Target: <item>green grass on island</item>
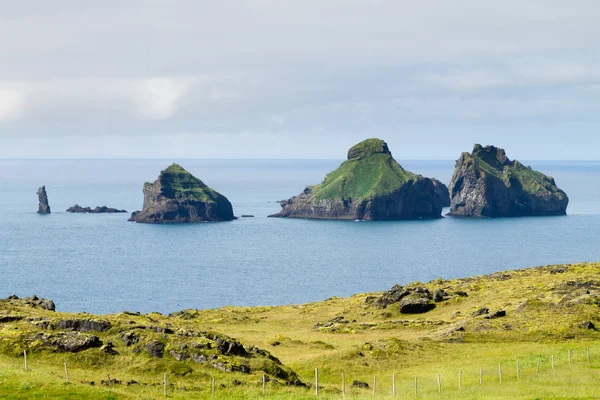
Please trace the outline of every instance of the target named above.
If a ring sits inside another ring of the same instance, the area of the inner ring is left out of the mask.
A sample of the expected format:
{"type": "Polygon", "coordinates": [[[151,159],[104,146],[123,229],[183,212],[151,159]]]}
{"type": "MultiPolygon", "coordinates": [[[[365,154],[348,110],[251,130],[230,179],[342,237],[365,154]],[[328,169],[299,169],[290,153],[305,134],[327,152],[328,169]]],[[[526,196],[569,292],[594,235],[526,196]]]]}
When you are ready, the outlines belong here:
{"type": "Polygon", "coordinates": [[[216,202],[218,198],[223,196],[208,186],[202,181],[194,176],[179,165],[175,163],[170,166],[161,172],[159,179],[162,189],[162,194],[169,198],[173,198],[179,200],[195,200],[203,202],[216,202]]]}
{"type": "Polygon", "coordinates": [[[348,153],[350,158],[342,163],[338,168],[327,175],[322,183],[313,187],[313,195],[319,199],[339,198],[344,199],[368,199],[383,195],[392,193],[408,181],[417,179],[417,175],[403,169],[393,158],[384,141],[377,139],[368,139],[351,148],[348,153]]]}
{"type": "Polygon", "coordinates": [[[516,160],[506,164],[499,161],[496,156],[496,152],[487,153],[481,145],[475,145],[473,153],[463,153],[462,156],[466,161],[474,164],[476,171],[482,171],[499,179],[509,187],[516,179],[525,192],[534,195],[545,192],[553,194],[562,198],[566,195],[557,187],[553,178],[522,164],[516,160]]]}
{"type": "Polygon", "coordinates": [[[600,325],[600,262],[532,268],[453,280],[438,279],[424,284],[416,282],[402,288],[414,293],[442,289],[444,294],[430,311],[420,314],[401,314],[399,303],[393,301],[382,309],[382,293],[368,293],[307,304],[266,307],[227,307],[209,310],[185,310],[171,315],[126,313],[99,315],[52,312],[28,306],[24,300],[2,300],[0,307],[0,397],[10,399],[48,398],[131,399],[154,399],[163,397],[163,376],[167,373],[167,398],[180,399],[211,398],[213,378],[215,383],[215,398],[230,399],[254,398],[303,399],[315,398],[315,367],[319,370],[319,398],[342,399],[342,374],[345,375],[345,398],[373,398],[373,382],[376,376],[376,398],[392,399],[392,376],[396,378],[396,398],[443,399],[594,399],[600,396],[600,334],[591,325],[600,325]],[[84,333],[98,336],[104,345],[73,353],[62,352],[44,345],[44,337],[65,334],[56,325],[66,319],[109,321],[111,327],[107,331],[84,333]],[[219,354],[205,336],[207,331],[238,339],[246,350],[256,348],[256,356],[228,356],[219,354]],[[199,363],[190,358],[191,350],[214,354],[214,359],[232,365],[247,365],[250,371],[224,372],[205,362],[199,363]],[[164,358],[152,358],[145,349],[148,341],[159,341],[165,345],[164,358]],[[287,385],[284,378],[292,369],[308,387],[287,385]],[[135,332],[139,342],[126,346],[122,338],[124,332],[135,332]],[[23,350],[28,350],[29,372],[24,371],[23,350]],[[368,383],[368,388],[353,387],[354,380],[368,383]],[[179,351],[188,355],[181,362],[174,357],[179,351]],[[275,357],[280,360],[285,373],[276,368],[275,357]],[[106,386],[107,375],[118,381],[106,386]],[[65,380],[65,362],[68,366],[69,382],[65,380]],[[268,378],[263,392],[263,373],[268,378]],[[459,372],[463,378],[459,389],[459,372]],[[418,393],[415,397],[415,377],[418,393]]]}

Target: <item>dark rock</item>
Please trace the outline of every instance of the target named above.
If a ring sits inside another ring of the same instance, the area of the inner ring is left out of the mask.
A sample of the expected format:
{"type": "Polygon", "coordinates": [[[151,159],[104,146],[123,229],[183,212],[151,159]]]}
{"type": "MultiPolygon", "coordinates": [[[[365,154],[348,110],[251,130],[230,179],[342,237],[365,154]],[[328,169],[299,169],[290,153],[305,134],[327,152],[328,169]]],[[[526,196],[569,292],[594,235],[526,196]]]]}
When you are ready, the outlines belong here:
{"type": "Polygon", "coordinates": [[[431,180],[434,186],[436,194],[440,195],[442,207],[450,207],[451,203],[451,201],[448,187],[443,183],[435,178],[431,178],[431,180]]]}
{"type": "Polygon", "coordinates": [[[504,217],[554,215],[565,215],[569,200],[565,192],[557,187],[554,179],[523,165],[519,162],[509,160],[504,150],[491,146],[483,147],[477,144],[474,148],[472,153],[463,153],[456,163],[456,168],[450,184],[451,204],[450,215],[470,217],[504,217]]]}
{"type": "Polygon", "coordinates": [[[97,336],[79,333],[77,332],[62,332],[48,335],[44,334],[38,334],[30,337],[31,342],[39,340],[46,346],[53,348],[58,351],[63,352],[77,352],[96,347],[102,347],[102,341],[97,336]]]}
{"type": "Polygon", "coordinates": [[[46,299],[42,299],[40,302],[40,307],[43,309],[50,311],[55,311],[55,304],[52,300],[46,299]]]}
{"type": "Polygon", "coordinates": [[[478,316],[485,315],[489,314],[489,309],[484,307],[477,310],[472,313],[473,316],[478,316]]]}
{"type": "Polygon", "coordinates": [[[139,337],[133,332],[125,332],[121,334],[119,338],[124,342],[126,346],[131,346],[131,345],[139,342],[139,337]]]}
{"type": "Polygon", "coordinates": [[[143,210],[132,213],[130,221],[146,223],[178,223],[215,221],[229,221],[235,219],[232,206],[228,199],[206,185],[176,163],[161,172],[157,180],[153,183],[144,183],[144,201],[143,210]]]}
{"type": "Polygon", "coordinates": [[[582,327],[585,329],[591,330],[595,330],[596,328],[594,324],[590,321],[585,321],[584,323],[583,321],[582,327]]]}
{"type": "Polygon", "coordinates": [[[430,303],[429,299],[423,297],[419,297],[412,295],[404,298],[400,301],[400,312],[404,314],[418,314],[427,312],[435,308],[434,304],[430,303]]]}
{"type": "Polygon", "coordinates": [[[82,207],[76,204],[65,211],[72,213],[127,213],[127,211],[109,207],[103,206],[98,206],[93,209],[89,207],[82,207]]]}
{"type": "Polygon", "coordinates": [[[240,216],[243,218],[252,218],[255,216],[253,215],[244,214],[240,216]]]}
{"type": "Polygon", "coordinates": [[[58,321],[57,326],[59,329],[70,330],[85,332],[90,332],[94,331],[103,332],[108,330],[111,326],[110,322],[102,320],[94,320],[72,319],[62,320],[58,321]]]}
{"type": "Polygon", "coordinates": [[[146,344],[146,350],[148,354],[152,357],[157,358],[162,358],[164,354],[165,345],[161,342],[157,341],[151,341],[146,344]]]}
{"type": "Polygon", "coordinates": [[[114,349],[114,345],[111,341],[107,341],[100,349],[101,351],[110,355],[116,355],[119,353],[114,349]]]}
{"type": "Polygon", "coordinates": [[[447,297],[447,293],[442,289],[436,289],[433,294],[433,298],[434,302],[440,302],[444,300],[447,297]]]}
{"type": "Polygon", "coordinates": [[[270,217],[351,220],[392,220],[441,218],[441,198],[436,192],[431,180],[403,169],[393,158],[386,143],[379,139],[368,139],[352,147],[348,152],[348,158],[339,168],[327,175],[319,185],[308,187],[299,195],[280,202],[281,212],[270,217]]]}
{"type": "Polygon", "coordinates": [[[202,364],[207,362],[207,358],[204,355],[196,353],[192,353],[190,357],[191,357],[191,359],[197,363],[202,364]]]}
{"type": "Polygon", "coordinates": [[[215,339],[216,344],[217,342],[218,349],[221,354],[226,355],[246,356],[247,354],[246,350],[240,342],[234,340],[230,340],[220,337],[215,339]]]}
{"type": "Polygon", "coordinates": [[[177,361],[181,361],[185,360],[186,356],[184,353],[180,353],[174,350],[171,350],[170,353],[177,361]]]}
{"type": "Polygon", "coordinates": [[[49,205],[47,193],[44,185],[38,189],[37,193],[39,202],[39,205],[37,213],[40,214],[50,214],[51,210],[49,205]]]}
{"type": "Polygon", "coordinates": [[[0,323],[6,323],[18,321],[22,320],[25,318],[23,316],[15,315],[0,315],[0,323]]]}
{"type": "Polygon", "coordinates": [[[388,305],[396,303],[406,296],[410,294],[410,291],[405,289],[402,287],[396,284],[390,290],[383,292],[382,296],[378,298],[375,302],[375,306],[378,308],[387,308],[388,305]]]}
{"type": "Polygon", "coordinates": [[[352,384],[352,387],[357,388],[361,388],[365,389],[369,388],[369,384],[365,382],[356,380],[354,380],[352,384]]]}
{"type": "Polygon", "coordinates": [[[462,291],[456,291],[453,293],[457,296],[462,297],[468,297],[468,294],[466,292],[462,291]]]}
{"type": "Polygon", "coordinates": [[[507,316],[506,315],[506,311],[502,310],[499,310],[483,318],[488,319],[493,319],[503,317],[507,316]]]}

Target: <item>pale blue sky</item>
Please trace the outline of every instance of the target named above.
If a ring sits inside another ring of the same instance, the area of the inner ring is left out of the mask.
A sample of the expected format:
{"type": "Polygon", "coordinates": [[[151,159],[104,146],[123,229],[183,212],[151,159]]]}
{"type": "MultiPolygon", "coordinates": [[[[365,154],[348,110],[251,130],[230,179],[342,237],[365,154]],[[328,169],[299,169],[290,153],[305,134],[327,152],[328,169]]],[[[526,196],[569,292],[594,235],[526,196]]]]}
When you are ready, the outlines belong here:
{"type": "Polygon", "coordinates": [[[505,147],[511,159],[600,159],[600,4],[596,1],[514,0],[492,1],[473,0],[371,1],[346,0],[126,1],[101,2],[26,0],[0,2],[0,157],[237,158],[343,158],[348,147],[367,137],[384,138],[398,159],[453,159],[477,142],[505,147]]]}

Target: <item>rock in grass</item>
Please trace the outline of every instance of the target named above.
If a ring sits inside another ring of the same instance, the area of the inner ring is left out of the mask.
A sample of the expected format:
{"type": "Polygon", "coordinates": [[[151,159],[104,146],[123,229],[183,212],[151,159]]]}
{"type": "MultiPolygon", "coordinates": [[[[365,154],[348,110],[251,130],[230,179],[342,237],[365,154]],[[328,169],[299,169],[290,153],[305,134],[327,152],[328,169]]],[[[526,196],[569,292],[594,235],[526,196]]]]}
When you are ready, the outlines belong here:
{"type": "Polygon", "coordinates": [[[37,214],[50,214],[51,212],[51,207],[50,209],[47,193],[45,187],[46,186],[43,186],[39,188],[37,192],[39,203],[37,214]]]}
{"type": "Polygon", "coordinates": [[[67,319],[58,321],[57,325],[59,329],[68,330],[78,331],[83,332],[90,332],[94,331],[103,332],[109,329],[111,326],[110,322],[103,320],[95,320],[73,319],[67,319]]]}
{"type": "Polygon", "coordinates": [[[177,223],[229,221],[235,219],[232,206],[227,198],[206,185],[183,168],[177,164],[173,164],[161,172],[157,180],[153,183],[144,183],[144,204],[142,210],[134,212],[129,220],[144,223],[177,223]]]}
{"type": "Polygon", "coordinates": [[[565,215],[569,200],[565,192],[558,188],[553,178],[525,166],[518,161],[511,161],[506,155],[504,150],[493,146],[483,146],[476,144],[472,153],[463,153],[456,163],[456,167],[450,184],[451,208],[449,215],[469,217],[509,217],[526,216],[565,215]]]}
{"type": "Polygon", "coordinates": [[[369,387],[368,383],[362,381],[354,380],[352,384],[352,387],[357,388],[361,388],[365,389],[369,388],[369,387]]]}
{"type": "Polygon", "coordinates": [[[403,314],[418,314],[427,312],[435,308],[435,305],[431,303],[429,299],[425,297],[411,295],[404,298],[400,301],[400,312],[403,314]]]}
{"type": "Polygon", "coordinates": [[[280,202],[282,210],[270,217],[351,220],[392,220],[441,218],[442,200],[436,191],[432,180],[405,170],[394,159],[385,142],[379,139],[368,139],[350,148],[347,159],[339,168],[328,174],[320,184],[307,188],[299,195],[280,202]]]}
{"type": "Polygon", "coordinates": [[[506,316],[506,311],[502,310],[500,310],[484,317],[486,319],[492,319],[504,317],[506,316]]]}
{"type": "Polygon", "coordinates": [[[146,350],[148,354],[152,357],[157,358],[162,358],[164,354],[165,345],[161,342],[157,341],[151,341],[146,344],[146,350]]]}
{"type": "Polygon", "coordinates": [[[584,321],[582,325],[583,328],[585,329],[592,330],[596,330],[596,328],[594,324],[590,321],[584,321]]]}
{"type": "Polygon", "coordinates": [[[89,348],[100,347],[102,346],[102,341],[97,336],[79,333],[77,332],[59,332],[61,333],[47,334],[39,334],[31,336],[29,339],[32,343],[38,341],[44,344],[44,346],[50,347],[60,352],[77,352],[89,349],[89,348]]]}

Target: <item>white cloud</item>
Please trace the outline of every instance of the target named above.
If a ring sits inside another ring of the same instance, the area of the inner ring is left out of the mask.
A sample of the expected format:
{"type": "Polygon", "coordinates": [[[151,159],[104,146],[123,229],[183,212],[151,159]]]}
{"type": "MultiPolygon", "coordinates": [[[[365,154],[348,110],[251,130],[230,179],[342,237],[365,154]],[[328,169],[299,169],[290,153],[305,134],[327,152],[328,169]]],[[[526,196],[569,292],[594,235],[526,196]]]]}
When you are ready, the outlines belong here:
{"type": "Polygon", "coordinates": [[[16,119],[20,117],[22,113],[25,102],[25,94],[17,90],[11,89],[0,89],[0,121],[8,121],[16,119]]]}
{"type": "Polygon", "coordinates": [[[176,113],[178,106],[190,90],[193,80],[189,78],[165,77],[158,77],[143,80],[134,84],[133,95],[133,100],[137,104],[139,112],[146,118],[159,120],[172,118],[176,113]]]}

